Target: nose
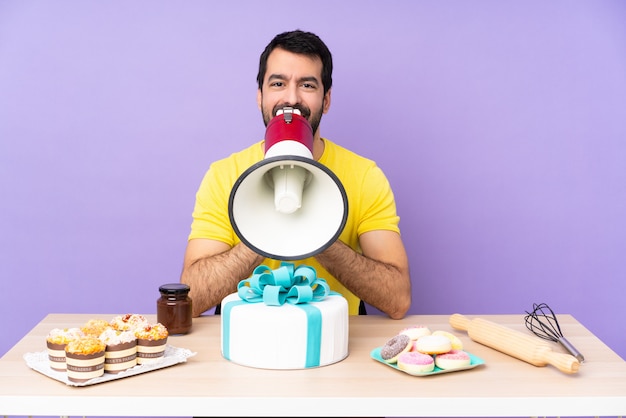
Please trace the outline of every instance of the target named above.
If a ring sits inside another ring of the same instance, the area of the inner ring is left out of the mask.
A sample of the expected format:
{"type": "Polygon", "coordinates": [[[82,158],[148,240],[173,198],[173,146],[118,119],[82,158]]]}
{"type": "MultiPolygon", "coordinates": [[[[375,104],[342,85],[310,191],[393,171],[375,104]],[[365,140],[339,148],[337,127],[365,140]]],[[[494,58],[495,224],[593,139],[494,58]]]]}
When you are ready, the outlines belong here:
{"type": "Polygon", "coordinates": [[[284,98],[283,98],[285,102],[292,106],[300,103],[300,97],[298,88],[297,84],[290,84],[286,90],[285,88],[285,94],[284,98]]]}

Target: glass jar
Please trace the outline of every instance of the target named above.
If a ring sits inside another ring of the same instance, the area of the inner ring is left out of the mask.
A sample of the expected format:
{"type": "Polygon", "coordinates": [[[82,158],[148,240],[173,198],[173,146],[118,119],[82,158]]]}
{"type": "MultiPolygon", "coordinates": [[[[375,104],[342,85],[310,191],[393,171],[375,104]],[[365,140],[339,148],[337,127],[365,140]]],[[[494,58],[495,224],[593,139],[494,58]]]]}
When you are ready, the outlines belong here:
{"type": "Polygon", "coordinates": [[[190,331],[192,324],[192,301],[188,294],[190,290],[190,286],[180,283],[171,283],[159,286],[160,297],[157,301],[157,321],[166,327],[170,335],[185,334],[190,331]]]}

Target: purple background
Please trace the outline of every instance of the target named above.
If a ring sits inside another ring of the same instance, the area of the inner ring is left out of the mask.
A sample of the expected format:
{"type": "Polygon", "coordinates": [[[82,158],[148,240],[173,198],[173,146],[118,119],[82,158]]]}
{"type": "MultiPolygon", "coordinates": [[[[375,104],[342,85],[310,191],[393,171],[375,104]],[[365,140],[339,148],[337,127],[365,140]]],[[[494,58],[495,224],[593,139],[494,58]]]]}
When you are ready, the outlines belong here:
{"type": "Polygon", "coordinates": [[[2,282],[0,355],[4,353],[48,313],[155,313],[159,284],[178,281],[197,186],[210,163],[263,138],[264,128],[256,103],[256,75],[259,53],[276,33],[297,28],[314,31],[326,41],[335,57],[333,103],[322,124],[322,135],[378,161],[394,187],[413,279],[413,314],[522,314],[536,302],[547,302],[557,313],[570,313],[626,359],[624,295],[626,272],[626,3],[622,1],[324,1],[300,3],[242,1],[126,2],[0,0],[0,275],[2,282]]]}

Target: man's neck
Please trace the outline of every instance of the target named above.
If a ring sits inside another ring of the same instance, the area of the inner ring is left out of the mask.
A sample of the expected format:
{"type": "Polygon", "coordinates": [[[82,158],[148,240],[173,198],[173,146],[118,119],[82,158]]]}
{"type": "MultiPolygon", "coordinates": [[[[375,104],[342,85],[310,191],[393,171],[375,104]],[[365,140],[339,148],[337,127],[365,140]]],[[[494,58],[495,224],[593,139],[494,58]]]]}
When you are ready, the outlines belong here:
{"type": "Polygon", "coordinates": [[[325,143],[323,139],[319,136],[314,137],[313,146],[313,158],[316,162],[320,159],[323,154],[325,147],[325,143]]]}

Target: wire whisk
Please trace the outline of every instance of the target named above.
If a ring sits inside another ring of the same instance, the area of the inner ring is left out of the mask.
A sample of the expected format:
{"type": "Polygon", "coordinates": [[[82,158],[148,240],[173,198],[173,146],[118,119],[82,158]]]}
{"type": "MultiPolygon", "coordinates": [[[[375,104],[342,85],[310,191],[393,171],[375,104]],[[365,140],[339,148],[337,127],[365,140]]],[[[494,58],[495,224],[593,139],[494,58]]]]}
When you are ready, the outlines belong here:
{"type": "Polygon", "coordinates": [[[556,316],[551,308],[547,304],[543,303],[538,304],[534,303],[532,312],[526,311],[525,322],[527,328],[537,336],[543,339],[559,343],[581,363],[584,362],[584,357],[564,336],[562,332],[556,316]]]}

